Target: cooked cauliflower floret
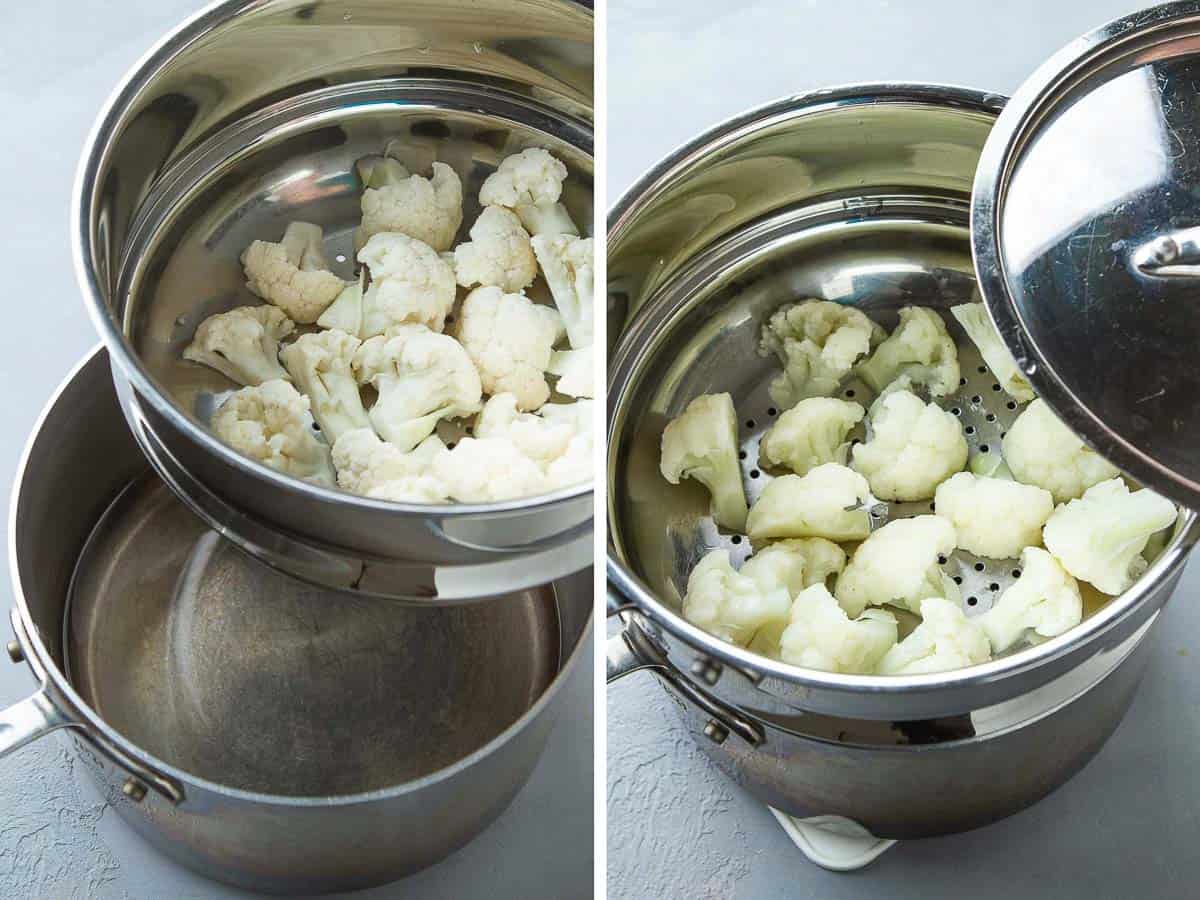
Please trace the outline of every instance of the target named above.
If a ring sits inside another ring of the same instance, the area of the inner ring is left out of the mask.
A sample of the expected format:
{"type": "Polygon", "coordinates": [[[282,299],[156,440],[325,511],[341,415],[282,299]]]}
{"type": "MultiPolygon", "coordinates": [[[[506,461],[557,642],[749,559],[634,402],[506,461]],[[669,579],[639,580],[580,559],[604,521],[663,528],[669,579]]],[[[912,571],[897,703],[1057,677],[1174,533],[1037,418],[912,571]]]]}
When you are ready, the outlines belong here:
{"type": "Polygon", "coordinates": [[[241,385],[252,386],[273,379],[288,379],[289,375],[278,360],[279,341],[294,331],[294,324],[277,306],[263,305],[241,307],[209,317],[198,326],[193,340],[182,354],[185,359],[209,366],[241,385]]]}
{"type": "Polygon", "coordinates": [[[519,412],[515,396],[508,392],[490,397],[478,416],[474,431],[477,438],[500,438],[509,440],[531,459],[545,467],[565,453],[572,438],[576,433],[576,428],[565,422],[556,422],[539,415],[519,412]]]}
{"type": "Polygon", "coordinates": [[[333,446],[332,457],[337,473],[337,484],[345,490],[372,498],[406,502],[442,503],[447,499],[447,491],[444,485],[430,474],[434,459],[447,449],[435,434],[427,438],[410,453],[404,453],[395,446],[381,440],[370,427],[345,431],[333,446]]]}
{"type": "Polygon", "coordinates": [[[727,393],[702,395],[690,401],[682,414],[668,424],[664,430],[661,443],[661,472],[668,482],[679,485],[681,478],[692,478],[705,486],[711,494],[711,514],[718,526],[733,531],[740,531],[745,527],[748,508],[743,486],[738,456],[736,415],[731,396],[727,393]]]}
{"type": "Polygon", "coordinates": [[[571,347],[578,350],[593,344],[594,328],[594,241],[590,238],[581,238],[569,235],[537,235],[530,242],[555,303],[563,319],[571,347]]]}
{"type": "Polygon", "coordinates": [[[332,444],[346,431],[371,427],[352,368],[352,360],[361,343],[356,337],[337,330],[329,330],[302,335],[282,351],[282,358],[299,390],[308,397],[312,405],[312,414],[328,441],[332,444]]]}
{"type": "Polygon", "coordinates": [[[1152,535],[1174,524],[1179,511],[1171,502],[1147,489],[1131,492],[1120,477],[1091,486],[1081,497],[1058,507],[1043,528],[1043,539],[1047,550],[1057,558],[1072,576],[1088,582],[1106,594],[1117,595],[1128,589],[1149,565],[1141,554],[1152,535]]]}
{"type": "Polygon", "coordinates": [[[467,287],[482,285],[496,286],[508,293],[517,293],[532,283],[537,275],[537,263],[530,241],[530,236],[514,213],[501,206],[486,206],[469,231],[470,241],[457,246],[454,251],[454,271],[458,284],[467,287]]]}
{"type": "Polygon", "coordinates": [[[556,351],[552,354],[547,372],[558,377],[555,388],[559,393],[574,397],[589,398],[594,397],[594,359],[592,345],[580,349],[556,351]]]}
{"type": "Polygon", "coordinates": [[[943,397],[957,390],[960,376],[956,346],[948,334],[944,322],[938,313],[928,308],[910,306],[899,310],[900,324],[894,332],[880,344],[871,357],[858,366],[858,373],[875,391],[880,392],[898,377],[907,375],[914,384],[924,385],[933,397],[943,397]]]}
{"type": "Polygon", "coordinates": [[[446,486],[451,497],[459,502],[490,502],[519,498],[546,492],[548,488],[547,479],[541,467],[526,455],[510,440],[502,438],[461,438],[452,450],[438,456],[433,462],[432,475],[446,486]]]}
{"type": "Polygon", "coordinates": [[[1080,497],[1088,488],[1118,475],[1118,469],[1088,447],[1065,425],[1058,419],[1043,400],[1037,398],[1015,419],[1002,442],[1003,459],[1017,481],[1038,486],[1050,491],[1057,504],[1080,497]]]}
{"type": "Polygon", "coordinates": [[[966,618],[957,602],[934,596],[919,602],[922,621],[911,634],[887,652],[879,664],[878,673],[886,675],[913,675],[948,671],[982,663],[990,659],[990,647],[987,635],[977,621],[966,618]]]}
{"type": "Polygon", "coordinates": [[[359,234],[360,245],[380,232],[398,232],[425,243],[437,251],[450,250],[462,219],[462,186],[458,174],[449,166],[440,162],[432,163],[432,178],[408,174],[405,168],[393,162],[378,166],[368,173],[367,184],[361,199],[362,222],[359,234]]]}
{"type": "Polygon", "coordinates": [[[751,640],[757,630],[770,624],[787,621],[792,600],[787,589],[781,586],[765,591],[754,579],[739,573],[732,567],[728,550],[718,549],[709,552],[690,572],[682,609],[684,619],[724,641],[744,646],[751,640]]]}
{"type": "Polygon", "coordinates": [[[784,372],[772,382],[769,393],[775,403],[785,409],[808,397],[823,397],[832,395],[859,358],[867,354],[882,334],[882,330],[859,310],[833,302],[810,299],[786,305],[775,312],[761,330],[760,351],[762,355],[775,354],[784,366],[784,372]]]}
{"type": "Polygon", "coordinates": [[[369,421],[379,435],[405,452],[410,451],[433,431],[440,419],[468,416],[480,409],[481,387],[479,376],[463,348],[452,338],[432,331],[421,325],[403,325],[390,330],[387,335],[374,337],[362,343],[353,357],[353,369],[359,384],[371,384],[378,392],[378,399],[368,412],[369,421]]]}
{"type": "Polygon", "coordinates": [[[273,243],[257,240],[251,243],[241,257],[247,280],[247,286],[252,292],[278,307],[294,321],[303,324],[312,324],[343,290],[345,283],[330,271],[322,249],[323,233],[320,227],[308,223],[294,222],[287,227],[281,242],[273,243]]]}
{"type": "Polygon", "coordinates": [[[492,394],[507,392],[515,394],[522,410],[536,410],[546,402],[551,393],[544,374],[549,364],[553,346],[563,331],[561,318],[555,310],[535,304],[521,294],[506,294],[497,287],[488,286],[472,290],[464,300],[455,327],[455,335],[476,367],[485,392],[492,394]]]}
{"type": "Polygon", "coordinates": [[[566,208],[562,203],[552,202],[544,202],[535,204],[520,204],[514,209],[526,231],[532,236],[545,235],[580,235],[579,230],[572,220],[566,208]]]}
{"type": "Polygon", "coordinates": [[[1055,507],[1050,493],[1037,487],[998,478],[982,478],[962,471],[939,485],[935,494],[935,513],[955,525],[958,547],[978,556],[993,558],[1016,558],[1025,548],[1040,546],[1042,528],[1055,507]]]}
{"type": "Polygon", "coordinates": [[[1019,369],[991,322],[982,303],[977,302],[953,306],[950,310],[979,350],[986,364],[1006,392],[1020,402],[1031,401],[1035,396],[1033,389],[1019,369]]]}
{"type": "Polygon", "coordinates": [[[870,434],[867,442],[853,447],[852,466],[867,477],[873,493],[880,499],[910,501],[932,497],[937,486],[952,474],[962,470],[967,460],[968,450],[959,419],[932,403],[927,404],[910,391],[901,389],[887,392],[876,400],[870,411],[870,434]]]}
{"type": "Polygon", "coordinates": [[[957,603],[959,597],[957,586],[940,568],[939,558],[948,557],[956,547],[955,529],[947,520],[933,515],[923,515],[910,518],[893,520],[873,532],[857,549],[837,581],[835,595],[849,616],[856,617],[868,606],[893,605],[919,613],[921,601],[929,597],[944,597],[957,603]]]}
{"type": "Polygon", "coordinates": [[[784,662],[812,669],[849,674],[866,674],[874,672],[881,659],[896,644],[898,628],[894,614],[883,610],[868,609],[855,619],[850,618],[823,584],[818,584],[805,589],[795,597],[791,607],[788,624],[780,637],[780,657],[784,662]]]}
{"type": "Polygon", "coordinates": [[[1082,619],[1082,598],[1076,581],[1049,552],[1036,547],[1028,547],[1021,554],[1021,577],[1003,592],[991,608],[976,620],[984,628],[995,654],[1007,650],[1031,632],[1046,638],[1058,635],[1079,624],[1082,619]]]}
{"type": "Polygon", "coordinates": [[[833,462],[814,467],[805,476],[787,475],[771,480],[749,512],[745,528],[753,541],[776,538],[823,537],[835,541],[864,539],[871,532],[868,508],[869,490],[866,478],[846,467],[833,462]]]}
{"type": "Polygon", "coordinates": [[[860,404],[833,398],[811,397],[800,401],[796,406],[784,412],[762,438],[759,447],[759,460],[771,466],[786,466],[800,476],[816,466],[832,462],[847,464],[849,446],[845,436],[864,417],[865,411],[860,404]]]}
{"type": "Polygon", "coordinates": [[[230,395],[212,417],[212,428],[220,439],[239,453],[276,470],[315,484],[333,486],[335,478],[328,447],[313,435],[308,400],[287,381],[275,378],[256,386],[245,387],[230,395]]]}
{"type": "MultiPolygon", "coordinates": [[[[814,585],[832,586],[833,580],[843,570],[846,560],[845,552],[836,544],[823,538],[785,539],[769,544],[745,561],[740,573],[755,580],[763,590],[771,590],[781,586],[786,588],[790,596],[795,597],[801,590],[814,585]]],[[[784,620],[772,623],[759,629],[748,646],[753,651],[776,659],[780,658],[780,639],[788,623],[784,620]]]]}
{"type": "Polygon", "coordinates": [[[479,192],[480,205],[494,205],[515,209],[524,205],[557,203],[561,195],[562,186],[568,174],[566,166],[543,148],[530,148],[502,160],[497,169],[483,183],[479,192]]]}

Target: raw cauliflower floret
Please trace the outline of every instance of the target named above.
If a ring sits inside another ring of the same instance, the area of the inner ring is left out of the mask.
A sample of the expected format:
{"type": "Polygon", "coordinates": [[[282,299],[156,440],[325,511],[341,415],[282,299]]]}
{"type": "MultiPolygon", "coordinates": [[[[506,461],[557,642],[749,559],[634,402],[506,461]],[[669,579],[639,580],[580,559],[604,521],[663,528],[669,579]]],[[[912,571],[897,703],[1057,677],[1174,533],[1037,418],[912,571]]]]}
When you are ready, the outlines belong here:
{"type": "Polygon", "coordinates": [[[969,472],[961,472],[939,485],[935,494],[935,513],[955,525],[958,547],[978,556],[1002,559],[1018,557],[1025,548],[1040,546],[1042,528],[1055,508],[1050,492],[1037,487],[999,478],[977,477],[969,472]]]}
{"type": "Polygon", "coordinates": [[[497,169],[483,183],[479,192],[479,203],[485,206],[494,205],[515,209],[523,205],[552,204],[559,200],[568,171],[565,165],[546,150],[541,148],[530,148],[502,160],[497,169]]]}
{"type": "Polygon", "coordinates": [[[509,440],[531,459],[545,467],[565,453],[577,430],[570,424],[551,420],[535,414],[519,412],[514,394],[505,393],[495,395],[488,399],[478,417],[474,430],[478,438],[499,438],[509,440]]]}
{"type": "Polygon", "coordinates": [[[256,386],[247,386],[230,395],[212,417],[212,428],[220,439],[239,453],[276,470],[315,484],[333,486],[335,478],[328,447],[313,435],[308,400],[287,381],[275,378],[256,386]]]}
{"type": "Polygon", "coordinates": [[[562,316],[571,347],[579,349],[592,345],[594,336],[594,239],[562,234],[558,235],[536,235],[530,243],[549,287],[556,306],[562,316]]]}
{"type": "Polygon", "coordinates": [[[545,235],[580,235],[579,230],[572,220],[565,206],[558,202],[543,202],[535,204],[520,204],[514,209],[526,231],[532,236],[545,235]]]}
{"type": "Polygon", "coordinates": [[[592,398],[594,394],[594,360],[593,349],[590,345],[581,349],[556,351],[552,355],[546,372],[558,376],[555,388],[559,393],[578,398],[592,398]]]}
{"type": "Polygon", "coordinates": [[[1035,399],[1034,390],[1022,373],[990,321],[983,303],[978,302],[953,306],[950,310],[979,350],[987,366],[1005,391],[1020,403],[1035,399]]]}
{"type": "Polygon", "coordinates": [[[428,437],[410,453],[404,453],[395,446],[381,440],[370,427],[345,431],[333,446],[332,457],[337,473],[337,484],[345,490],[368,497],[403,502],[444,503],[448,495],[445,485],[430,474],[436,456],[446,452],[446,447],[435,434],[428,437]]]}
{"type": "Polygon", "coordinates": [[[897,642],[898,624],[891,612],[875,609],[866,610],[857,619],[851,619],[824,585],[818,584],[806,589],[796,596],[790,610],[789,623],[780,638],[780,657],[784,662],[812,669],[847,674],[869,674],[897,642]]]}
{"type": "Polygon", "coordinates": [[[753,541],[778,538],[822,537],[836,541],[864,539],[870,532],[870,521],[868,509],[869,489],[866,478],[846,467],[832,462],[811,469],[805,476],[787,475],[772,479],[750,510],[746,523],[747,532],[753,541]]]}
{"type": "Polygon", "coordinates": [[[960,596],[956,584],[940,569],[940,560],[949,556],[956,548],[955,528],[946,520],[935,515],[923,515],[910,518],[893,520],[873,532],[857,549],[837,581],[835,595],[850,617],[856,617],[868,606],[893,605],[919,613],[921,601],[929,597],[944,597],[957,603],[960,596]]]}
{"type": "Polygon", "coordinates": [[[935,596],[921,601],[919,605],[923,621],[902,641],[889,650],[879,664],[878,673],[885,675],[907,675],[926,674],[958,669],[988,661],[991,657],[989,640],[984,630],[976,620],[967,619],[958,603],[935,596]]]}
{"type": "Polygon", "coordinates": [[[432,474],[446,486],[451,497],[459,502],[489,502],[519,498],[546,492],[548,488],[546,476],[540,466],[521,451],[512,441],[501,438],[461,438],[453,449],[437,457],[433,463],[432,474]]]}
{"type": "Polygon", "coordinates": [[[741,531],[746,525],[748,507],[742,482],[738,453],[736,415],[731,396],[727,393],[699,396],[691,401],[680,416],[668,423],[662,435],[660,470],[670,484],[679,484],[682,478],[691,478],[706,486],[711,496],[711,514],[717,525],[728,530],[741,531]]]}
{"type": "MultiPolygon", "coordinates": [[[[784,586],[793,598],[804,589],[816,585],[832,586],[833,579],[843,570],[846,560],[845,552],[836,544],[823,538],[803,538],[782,540],[769,544],[745,561],[740,573],[755,580],[764,591],[784,586]]],[[[772,623],[759,629],[748,646],[753,651],[776,659],[780,658],[780,638],[788,624],[786,620],[772,623]]]]}
{"type": "Polygon", "coordinates": [[[269,380],[290,378],[278,359],[280,340],[293,332],[295,325],[279,308],[269,305],[241,307],[209,317],[198,326],[193,340],[182,354],[184,359],[209,366],[241,385],[253,386],[269,380]]]}
{"type": "Polygon", "coordinates": [[[256,240],[244,251],[241,259],[247,280],[247,287],[254,293],[279,308],[297,323],[312,324],[343,290],[345,283],[330,271],[322,249],[323,233],[320,227],[309,223],[293,222],[287,228],[281,241],[274,243],[256,240]]]}
{"type": "Polygon", "coordinates": [[[480,409],[481,385],[479,376],[463,348],[454,339],[419,325],[403,325],[390,330],[387,335],[374,337],[362,343],[353,357],[353,369],[359,384],[371,384],[378,392],[378,399],[368,412],[369,421],[379,435],[407,453],[433,432],[439,420],[470,415],[480,409]]]}
{"type": "Polygon", "coordinates": [[[338,330],[329,330],[302,335],[282,351],[282,359],[298,389],[310,399],[312,414],[328,441],[333,444],[347,431],[371,426],[362,402],[359,387],[352,369],[352,360],[361,343],[356,337],[338,330]]]}
{"type": "Polygon", "coordinates": [[[733,567],[727,550],[717,549],[706,554],[690,573],[682,609],[684,618],[698,627],[726,642],[744,646],[751,640],[758,629],[773,623],[786,622],[792,600],[786,588],[781,586],[765,590],[753,579],[737,572],[733,567]]]}
{"type": "Polygon", "coordinates": [[[1118,477],[1090,487],[1081,497],[1058,507],[1050,517],[1043,530],[1043,539],[1047,550],[1057,558],[1072,576],[1088,582],[1104,593],[1114,595],[1123,593],[1149,566],[1141,554],[1152,535],[1174,524],[1179,512],[1171,502],[1147,489],[1131,492],[1122,479],[1118,477]]]}
{"type": "Polygon", "coordinates": [[[832,395],[860,357],[866,355],[882,334],[882,330],[859,310],[833,302],[810,299],[786,305],[775,312],[762,329],[759,352],[763,355],[775,354],[784,366],[784,372],[771,383],[769,392],[776,405],[785,409],[808,397],[822,397],[832,395]]]}
{"type": "Polygon", "coordinates": [[[380,232],[398,232],[425,243],[437,251],[450,250],[462,219],[462,186],[458,174],[449,166],[440,162],[432,163],[432,178],[409,174],[405,168],[393,160],[386,165],[377,166],[368,173],[367,186],[361,199],[362,222],[359,234],[360,245],[380,232]]]}
{"type": "Polygon", "coordinates": [[[454,251],[454,270],[457,283],[465,287],[488,285],[499,287],[507,293],[517,293],[532,283],[537,275],[537,263],[530,241],[530,236],[514,213],[501,206],[486,206],[469,231],[470,241],[457,246],[454,251]]]}
{"type": "Polygon", "coordinates": [[[895,379],[907,375],[913,383],[925,386],[933,397],[943,397],[957,390],[960,376],[956,346],[948,334],[944,322],[938,313],[928,308],[910,306],[899,310],[900,323],[896,330],[880,344],[871,357],[858,366],[858,373],[876,392],[880,392],[895,379]]]}
{"type": "Polygon", "coordinates": [[[866,476],[876,497],[887,500],[914,501],[931,497],[939,484],[951,475],[962,470],[967,461],[968,450],[959,419],[933,403],[927,404],[907,389],[885,392],[871,407],[869,420],[871,428],[868,441],[854,446],[851,466],[866,476]]]}
{"type": "Polygon", "coordinates": [[[1057,504],[1082,496],[1088,488],[1118,475],[1118,469],[1086,445],[1056,417],[1045,402],[1039,398],[1033,401],[1015,420],[1003,440],[1002,449],[1003,458],[1016,480],[1041,487],[1051,492],[1057,504]]]}
{"type": "Polygon", "coordinates": [[[455,335],[476,367],[485,392],[491,394],[509,392],[515,395],[522,410],[537,410],[551,395],[544,374],[549,364],[553,347],[562,332],[562,321],[558,313],[549,307],[537,305],[521,294],[506,294],[497,287],[487,286],[471,291],[464,300],[455,327],[455,335]]]}
{"type": "Polygon", "coordinates": [[[383,334],[391,327],[403,324],[420,324],[440,333],[456,298],[456,283],[453,269],[445,259],[424,242],[399,233],[386,232],[372,235],[356,257],[370,272],[370,286],[364,291],[361,283],[347,287],[317,321],[322,328],[336,328],[363,339],[383,334]]]}
{"type": "Polygon", "coordinates": [[[984,628],[995,654],[1007,650],[1031,632],[1046,638],[1062,634],[1082,621],[1082,600],[1077,582],[1050,553],[1037,547],[1028,547],[1021,554],[1021,577],[1002,593],[993,606],[976,620],[984,628]]]}
{"type": "Polygon", "coordinates": [[[823,397],[812,397],[800,401],[796,406],[784,412],[759,442],[759,460],[771,466],[785,466],[801,476],[816,466],[832,462],[846,464],[850,445],[845,439],[850,430],[864,418],[865,411],[861,405],[849,401],[823,397]]]}
{"type": "Polygon", "coordinates": [[[593,478],[594,456],[593,431],[593,405],[591,400],[584,399],[569,403],[547,403],[536,414],[550,423],[571,425],[574,432],[565,452],[547,466],[548,491],[588,481],[593,478]]]}

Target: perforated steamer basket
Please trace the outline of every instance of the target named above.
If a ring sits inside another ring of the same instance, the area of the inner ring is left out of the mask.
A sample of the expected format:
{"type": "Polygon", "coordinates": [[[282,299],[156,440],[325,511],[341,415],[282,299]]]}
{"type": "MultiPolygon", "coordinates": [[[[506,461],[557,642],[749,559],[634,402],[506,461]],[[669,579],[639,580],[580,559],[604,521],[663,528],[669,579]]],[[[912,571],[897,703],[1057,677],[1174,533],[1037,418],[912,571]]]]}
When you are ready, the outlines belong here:
{"type": "MultiPolygon", "coordinates": [[[[1126,710],[1144,663],[1145,637],[1175,584],[1197,534],[1196,515],[1185,512],[1143,578],[1118,599],[1088,594],[1085,622],[1066,634],[973,668],[931,675],[895,677],[840,675],[800,669],[720,641],[684,621],[679,612],[688,573],[706,551],[724,546],[738,562],[751,552],[746,538],[717,531],[708,515],[708,494],[696,484],[668,485],[658,470],[662,427],[699,393],[729,391],[738,410],[744,484],[752,501],[771,477],[757,465],[757,443],[777,414],[766,390],[780,363],[757,352],[762,322],[784,302],[813,296],[853,305],[891,328],[898,308],[912,303],[941,309],[958,346],[963,382],[945,405],[961,417],[972,454],[998,453],[1001,437],[1018,412],[946,310],[976,298],[969,225],[971,190],[980,151],[1005,100],[979,91],[923,85],[865,85],[813,92],[763,107],[715,128],[660,163],[619,201],[609,217],[609,576],[610,606],[620,610],[625,627],[609,644],[609,678],[647,667],[660,675],[680,702],[681,716],[703,746],[734,779],[768,803],[794,815],[841,815],[862,823],[879,837],[908,838],[970,828],[1022,808],[1070,777],[1101,745],[1126,710]]],[[[1017,574],[1015,562],[979,559],[958,550],[944,566],[960,583],[967,615],[982,613],[1017,574]]],[[[930,512],[929,501],[880,509],[873,522],[930,512]]],[[[872,394],[852,380],[843,395],[869,403],[872,394]]]]}
{"type": "Polygon", "coordinates": [[[354,161],[388,148],[415,172],[427,173],[434,159],[451,164],[463,180],[465,230],[478,214],[477,189],[503,157],[530,146],[546,147],[569,166],[563,201],[582,230],[592,223],[592,15],[589,5],[561,0],[449,2],[422,0],[232,0],[211,5],[162,41],[128,74],[102,113],[84,151],[77,182],[73,239],[76,265],[86,304],[109,351],[124,414],[158,473],[206,522],[269,564],[321,585],[408,599],[446,602],[501,593],[552,580],[590,562],[592,499],[589,483],[514,502],[436,506],[382,502],[306,484],[252,462],[223,445],[206,427],[209,416],[233,385],[216,373],[179,359],[199,323],[211,314],[258,300],[245,287],[238,256],[253,239],[277,240],[292,219],[315,222],[325,228],[327,254],[341,278],[353,277],[353,231],[361,215],[354,161]]]}

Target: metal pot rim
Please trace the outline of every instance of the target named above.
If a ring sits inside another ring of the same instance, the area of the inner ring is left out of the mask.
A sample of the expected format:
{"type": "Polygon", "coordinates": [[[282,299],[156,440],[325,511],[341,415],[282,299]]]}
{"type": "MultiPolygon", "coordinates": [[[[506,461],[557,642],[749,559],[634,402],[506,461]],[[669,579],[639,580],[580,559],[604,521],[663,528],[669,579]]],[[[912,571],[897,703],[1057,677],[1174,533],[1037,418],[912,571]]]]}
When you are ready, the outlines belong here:
{"type": "MultiPolygon", "coordinates": [[[[1107,632],[1138,606],[1144,596],[1182,567],[1193,544],[1200,538],[1200,516],[1184,508],[1181,532],[1133,587],[1071,630],[1044,643],[980,665],[942,673],[903,676],[845,675],[810,670],[776,661],[715,638],[660,602],[651,589],[618,558],[612,542],[608,544],[606,575],[618,596],[689,646],[753,676],[770,677],[809,690],[897,697],[959,689],[1005,681],[1037,669],[1073,652],[1107,632]]],[[[631,217],[642,208],[681,170],[724,144],[773,122],[839,107],[864,104],[913,103],[957,106],[997,115],[1007,100],[1001,95],[958,86],[915,83],[889,82],[853,84],[819,89],[775,100],[722,122],[663,158],[621,196],[608,215],[609,242],[613,244],[631,217]]]]}
{"type": "Polygon", "coordinates": [[[450,765],[418,778],[385,788],[364,792],[326,796],[295,796],[260,793],[231,787],[188,773],[150,754],[112,729],[79,695],[56,663],[42,639],[31,615],[20,579],[16,538],[18,509],[29,458],[45,422],[70,384],[97,355],[111,352],[102,344],[96,344],[68,373],[42,408],[22,451],[14,479],[9,506],[7,544],[10,561],[10,580],[22,633],[17,635],[28,658],[51,684],[69,708],[62,711],[73,719],[88,740],[117,747],[121,752],[153,773],[167,775],[167,780],[193,786],[225,796],[267,805],[301,808],[347,806],[414,793],[455,776],[492,754],[523,730],[553,701],[577,665],[589,641],[594,613],[591,609],[578,640],[550,683],[522,715],[488,742],[450,765]]]}
{"type": "MultiPolygon", "coordinates": [[[[230,448],[183,413],[177,405],[160,390],[107,312],[101,289],[92,267],[91,202],[99,171],[121,115],[162,66],[212,30],[265,4],[268,0],[215,0],[168,32],[132,65],[105,101],[85,140],[72,191],[71,224],[71,253],[78,286],[83,294],[88,314],[113,360],[133,383],[138,394],[175,427],[203,449],[246,474],[266,482],[271,489],[301,495],[312,501],[398,515],[424,517],[435,511],[440,516],[451,517],[538,511],[593,492],[593,482],[586,482],[530,498],[481,503],[428,504],[404,503],[368,498],[310,484],[251,461],[230,448]]],[[[582,0],[561,0],[592,16],[592,5],[582,0]]]]}

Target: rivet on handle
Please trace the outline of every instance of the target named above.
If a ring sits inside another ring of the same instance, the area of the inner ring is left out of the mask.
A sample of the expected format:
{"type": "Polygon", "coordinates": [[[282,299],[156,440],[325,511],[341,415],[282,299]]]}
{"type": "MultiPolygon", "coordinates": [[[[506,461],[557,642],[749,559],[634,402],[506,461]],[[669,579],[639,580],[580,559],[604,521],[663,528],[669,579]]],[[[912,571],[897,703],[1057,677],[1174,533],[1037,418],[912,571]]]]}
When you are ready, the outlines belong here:
{"type": "Polygon", "coordinates": [[[122,793],[133,802],[138,803],[142,802],[147,793],[147,787],[133,777],[129,777],[125,781],[122,787],[122,793]]]}
{"type": "Polygon", "coordinates": [[[715,744],[722,745],[729,735],[729,730],[715,720],[709,720],[705,725],[703,731],[704,735],[715,744]]]}
{"type": "Polygon", "coordinates": [[[23,662],[25,658],[23,651],[18,641],[14,640],[10,640],[6,645],[7,652],[11,660],[15,663],[23,662]]]}
{"type": "Polygon", "coordinates": [[[720,677],[722,669],[720,664],[706,657],[698,657],[692,662],[691,669],[692,674],[711,686],[716,684],[720,677]]]}

